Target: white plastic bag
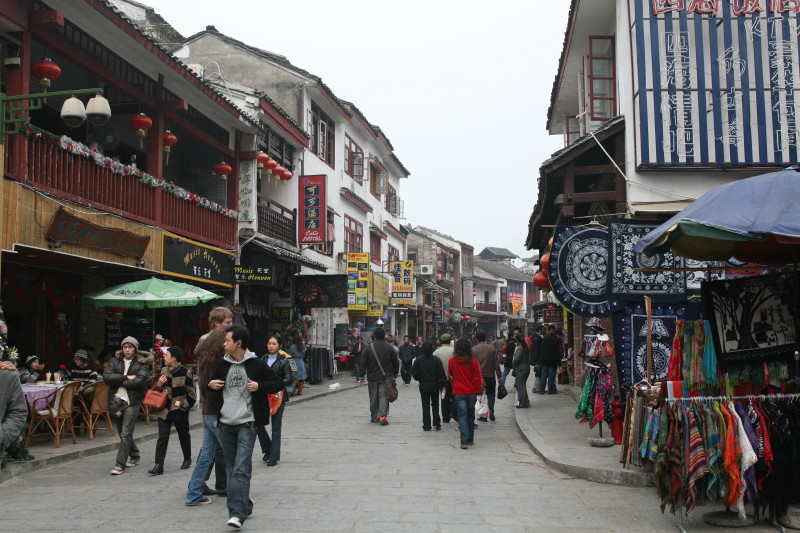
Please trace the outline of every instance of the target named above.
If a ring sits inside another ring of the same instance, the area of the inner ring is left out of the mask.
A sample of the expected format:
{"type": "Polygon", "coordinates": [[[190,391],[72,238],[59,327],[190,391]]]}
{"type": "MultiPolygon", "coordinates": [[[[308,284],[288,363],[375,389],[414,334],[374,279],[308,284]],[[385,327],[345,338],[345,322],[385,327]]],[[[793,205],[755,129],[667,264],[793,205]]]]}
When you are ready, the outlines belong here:
{"type": "Polygon", "coordinates": [[[475,406],[476,416],[483,418],[489,417],[490,411],[487,402],[486,394],[482,394],[477,400],[475,406]]]}

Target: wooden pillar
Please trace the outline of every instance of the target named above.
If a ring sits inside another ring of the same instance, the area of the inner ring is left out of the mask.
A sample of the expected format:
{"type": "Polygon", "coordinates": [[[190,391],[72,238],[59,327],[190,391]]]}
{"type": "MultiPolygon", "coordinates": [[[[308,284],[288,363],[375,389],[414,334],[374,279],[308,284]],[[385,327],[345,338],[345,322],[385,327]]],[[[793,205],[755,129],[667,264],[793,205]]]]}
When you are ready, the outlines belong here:
{"type": "Polygon", "coordinates": [[[574,198],[575,189],[574,164],[571,162],[566,165],[564,179],[564,203],[562,209],[563,215],[568,222],[575,215],[574,198]]]}
{"type": "MultiPolygon", "coordinates": [[[[615,168],[614,180],[616,197],[615,200],[615,213],[623,213],[627,212],[627,198],[626,181],[623,175],[615,168]]],[[[624,130],[614,136],[614,149],[613,158],[619,168],[624,169],[626,157],[625,150],[624,130]]]]}
{"type": "Polygon", "coordinates": [[[232,168],[232,172],[227,181],[227,207],[234,209],[238,209],[239,167],[242,151],[242,132],[238,130],[235,133],[235,138],[234,155],[233,160],[229,163],[232,168]]]}

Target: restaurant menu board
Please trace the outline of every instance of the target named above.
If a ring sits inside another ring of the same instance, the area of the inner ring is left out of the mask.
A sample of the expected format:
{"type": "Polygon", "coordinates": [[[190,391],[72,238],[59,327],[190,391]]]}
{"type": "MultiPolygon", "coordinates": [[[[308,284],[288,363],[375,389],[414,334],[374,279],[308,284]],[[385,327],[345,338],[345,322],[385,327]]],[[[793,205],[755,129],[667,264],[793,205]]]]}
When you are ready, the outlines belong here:
{"type": "Polygon", "coordinates": [[[334,349],[345,349],[349,347],[348,339],[349,327],[348,323],[342,323],[340,324],[335,324],[334,329],[334,349]]]}
{"type": "Polygon", "coordinates": [[[347,262],[348,292],[347,300],[348,304],[348,310],[360,310],[364,311],[368,309],[370,272],[369,260],[369,253],[347,253],[347,262]]]}
{"type": "Polygon", "coordinates": [[[391,261],[389,265],[392,278],[391,299],[392,305],[415,305],[414,294],[414,276],[413,272],[414,266],[414,261],[391,261]]]}
{"type": "Polygon", "coordinates": [[[300,243],[322,243],[327,242],[326,229],[326,216],[325,195],[326,175],[300,176],[298,181],[299,185],[299,232],[298,239],[300,243]]]}

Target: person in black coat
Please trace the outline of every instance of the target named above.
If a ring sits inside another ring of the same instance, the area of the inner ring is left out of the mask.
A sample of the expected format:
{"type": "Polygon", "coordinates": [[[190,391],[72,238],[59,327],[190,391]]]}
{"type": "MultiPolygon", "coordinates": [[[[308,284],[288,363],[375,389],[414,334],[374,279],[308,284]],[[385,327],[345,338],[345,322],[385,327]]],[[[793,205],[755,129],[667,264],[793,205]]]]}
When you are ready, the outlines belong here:
{"type": "Polygon", "coordinates": [[[423,431],[428,431],[432,429],[431,421],[438,432],[441,428],[441,422],[439,408],[439,392],[445,386],[447,379],[444,370],[443,364],[439,358],[433,356],[433,343],[425,342],[422,347],[422,355],[416,358],[412,367],[411,374],[415,380],[419,382],[419,388],[422,405],[423,431]],[[433,415],[433,421],[431,417],[431,411],[433,415]]]}
{"type": "Polygon", "coordinates": [[[545,387],[550,394],[557,394],[555,381],[556,371],[561,362],[563,341],[563,334],[561,330],[556,330],[551,326],[547,335],[542,339],[539,363],[541,366],[541,372],[539,386],[539,394],[545,394],[545,387]]]}
{"type": "MultiPolygon", "coordinates": [[[[545,329],[544,325],[538,325],[532,337],[532,344],[530,354],[530,364],[534,367],[535,377],[539,377],[541,373],[540,367],[538,371],[535,366],[540,365],[541,353],[541,348],[543,337],[543,333],[545,329]]],[[[535,378],[533,381],[534,385],[532,391],[534,393],[538,391],[538,382],[535,378]]]]}

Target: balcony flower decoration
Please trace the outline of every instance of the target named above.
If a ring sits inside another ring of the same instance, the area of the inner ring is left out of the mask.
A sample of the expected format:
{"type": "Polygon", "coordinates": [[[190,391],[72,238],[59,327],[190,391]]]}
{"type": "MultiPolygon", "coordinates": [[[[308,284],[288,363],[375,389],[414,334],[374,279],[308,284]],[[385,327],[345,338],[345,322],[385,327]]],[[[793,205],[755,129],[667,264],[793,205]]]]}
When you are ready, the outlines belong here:
{"type": "Polygon", "coordinates": [[[112,172],[124,176],[137,176],[140,182],[152,188],[160,188],[172,195],[232,219],[238,218],[239,212],[234,209],[230,209],[198,195],[176,185],[142,171],[134,165],[126,165],[102,154],[99,150],[92,148],[65,135],[57,136],[30,124],[26,124],[22,131],[26,136],[42,140],[57,145],[62,149],[72,154],[91,159],[95,164],[112,172]]]}

